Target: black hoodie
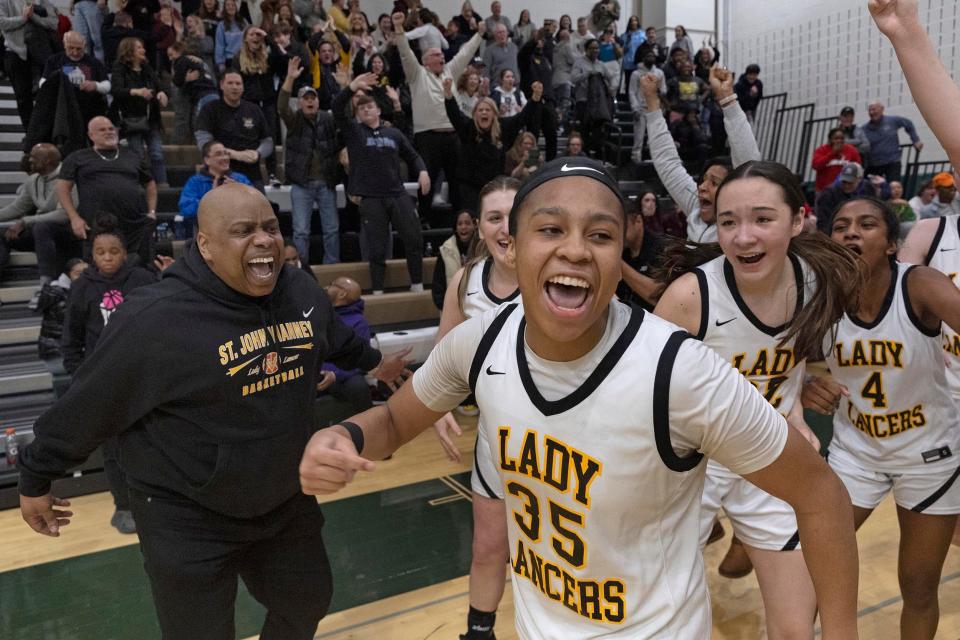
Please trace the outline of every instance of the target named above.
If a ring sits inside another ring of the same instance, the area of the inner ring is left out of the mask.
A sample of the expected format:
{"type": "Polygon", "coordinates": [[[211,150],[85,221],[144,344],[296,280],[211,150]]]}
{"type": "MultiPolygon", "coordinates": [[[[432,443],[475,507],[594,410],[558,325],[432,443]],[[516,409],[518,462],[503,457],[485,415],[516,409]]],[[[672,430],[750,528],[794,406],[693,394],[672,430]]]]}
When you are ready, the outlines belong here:
{"type": "Polygon", "coordinates": [[[120,461],[130,486],[146,494],[189,499],[222,514],[243,518],[261,516],[300,493],[298,466],[312,429],[312,411],[318,369],[325,360],[344,368],[372,369],[381,356],[339,320],[325,292],[301,270],[283,266],[274,293],[264,298],[251,298],[234,291],[213,274],[191,242],[184,257],[165,271],[161,283],[136,290],[112,317],[96,349],[80,367],[68,393],[39,419],[33,428],[37,438],[20,452],[20,494],[37,497],[50,491],[50,482],[84,461],[102,441],[119,434],[121,452],[120,461]]]}
{"type": "Polygon", "coordinates": [[[67,372],[73,374],[86,356],[91,353],[110,318],[133,289],[158,282],[156,276],[145,269],[124,264],[114,275],[106,276],[92,266],[87,268],[71,287],[66,310],[62,340],[63,364],[67,372]]]}

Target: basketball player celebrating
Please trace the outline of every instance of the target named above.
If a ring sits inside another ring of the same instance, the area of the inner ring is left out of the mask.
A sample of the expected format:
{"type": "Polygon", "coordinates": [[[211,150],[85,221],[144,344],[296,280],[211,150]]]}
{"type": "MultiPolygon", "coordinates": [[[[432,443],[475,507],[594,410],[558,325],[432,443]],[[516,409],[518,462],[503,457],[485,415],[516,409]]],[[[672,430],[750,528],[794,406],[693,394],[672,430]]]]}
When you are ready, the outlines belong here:
{"type": "Polygon", "coordinates": [[[846,393],[812,405],[824,413],[837,406],[829,463],[846,485],[852,499],[857,528],[888,493],[893,492],[901,532],[898,572],[903,603],[900,626],[902,639],[933,639],[939,620],[938,589],[941,571],[960,508],[960,464],[954,454],[960,449],[957,407],[949,392],[940,349],[940,323],[960,330],[960,292],[945,275],[929,267],[900,264],[895,261],[899,221],[886,204],[866,197],[845,202],[833,216],[832,239],[861,255],[868,268],[867,281],[857,312],[845,316],[823,347],[834,385],[842,385],[846,393]]]}
{"type": "MultiPolygon", "coordinates": [[[[518,297],[519,293],[516,272],[505,260],[509,241],[508,218],[520,183],[515,179],[501,175],[485,185],[479,193],[480,217],[477,234],[483,242],[479,255],[456,273],[447,289],[437,339],[441,340],[449,331],[469,318],[474,317],[518,297]]],[[[497,608],[504,592],[509,551],[503,497],[488,446],[475,446],[474,465],[471,479],[474,528],[472,560],[470,574],[470,603],[466,634],[461,636],[462,640],[492,638],[497,608]]],[[[448,413],[434,425],[442,444],[449,458],[459,461],[461,452],[449,437],[448,430],[463,435],[452,414],[448,413]]],[[[483,415],[477,432],[482,433],[483,415]]]]}
{"type": "Polygon", "coordinates": [[[619,280],[626,212],[615,179],[593,160],[559,159],[544,166],[518,192],[510,217],[511,242],[506,257],[516,268],[523,306],[509,304],[462,323],[442,340],[423,367],[384,405],[312,436],[301,463],[301,486],[307,494],[335,493],[359,470],[373,470],[372,458],[386,456],[422,431],[474,390],[484,421],[482,445],[490,448],[506,499],[517,632],[521,638],[709,638],[710,617],[699,538],[699,512],[706,457],[713,457],[794,507],[821,610],[824,638],[855,638],[857,556],[848,496],[825,463],[744,378],[712,351],[670,323],[612,300],[619,280]]]}
{"type": "MultiPolygon", "coordinates": [[[[718,244],[691,246],[680,243],[663,259],[676,275],[683,272],[667,289],[657,307],[656,314],[688,330],[751,381],[773,407],[819,448],[819,443],[804,422],[799,398],[806,357],[819,357],[823,336],[842,315],[846,300],[856,299],[860,273],[855,256],[819,234],[802,234],[804,198],[796,178],[786,167],[775,162],[746,162],[727,176],[716,192],[718,244]],[[712,258],[694,270],[688,267],[712,258]]],[[[722,506],[755,567],[766,613],[768,638],[813,638],[818,601],[799,544],[796,515],[790,505],[762,490],[713,459],[707,465],[701,520],[701,544],[705,545],[718,510],[722,506]]]]}

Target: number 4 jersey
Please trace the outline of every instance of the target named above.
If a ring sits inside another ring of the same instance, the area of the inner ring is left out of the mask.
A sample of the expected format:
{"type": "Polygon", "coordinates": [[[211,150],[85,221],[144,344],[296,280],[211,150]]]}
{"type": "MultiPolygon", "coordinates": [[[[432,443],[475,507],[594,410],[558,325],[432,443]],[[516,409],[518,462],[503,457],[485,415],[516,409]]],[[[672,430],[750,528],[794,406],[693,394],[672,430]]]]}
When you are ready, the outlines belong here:
{"type": "Polygon", "coordinates": [[[939,331],[924,329],[916,317],[910,302],[906,282],[911,266],[898,263],[892,271],[889,289],[877,318],[870,323],[845,315],[837,326],[835,337],[828,335],[824,343],[825,358],[834,379],[849,389],[850,397],[843,397],[834,418],[834,434],[831,447],[839,447],[853,455],[865,469],[889,474],[956,464],[954,457],[960,443],[957,409],[950,395],[946,381],[939,331]]]}
{"type": "Polygon", "coordinates": [[[637,309],[611,303],[604,337],[591,352],[572,362],[553,362],[538,358],[526,344],[523,309],[512,303],[461,324],[441,342],[412,380],[418,398],[436,411],[445,411],[473,386],[485,427],[477,446],[489,447],[504,491],[518,635],[526,640],[566,638],[697,639],[710,637],[710,615],[699,537],[700,498],[704,479],[703,455],[714,457],[741,474],[756,471],[777,460],[788,437],[785,421],[742,376],[710,350],[670,323],[637,309]]]}

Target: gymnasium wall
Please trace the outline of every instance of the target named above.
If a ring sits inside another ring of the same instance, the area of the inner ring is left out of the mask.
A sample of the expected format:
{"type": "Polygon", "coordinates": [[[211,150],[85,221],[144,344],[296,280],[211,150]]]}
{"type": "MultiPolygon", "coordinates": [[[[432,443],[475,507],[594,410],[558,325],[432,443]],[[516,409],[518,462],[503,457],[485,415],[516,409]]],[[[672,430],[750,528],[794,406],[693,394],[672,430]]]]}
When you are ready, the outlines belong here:
{"type": "MultiPolygon", "coordinates": [[[[878,99],[885,102],[887,114],[905,116],[913,120],[925,147],[920,160],[941,160],[947,157],[921,118],[913,102],[891,46],[875,27],[867,9],[867,0],[723,0],[720,29],[727,65],[740,74],[749,62],[760,64],[765,94],[788,92],[788,106],[809,102],[816,102],[815,118],[835,115],[845,105],[853,106],[857,113],[856,122],[866,122],[868,103],[878,99]]],[[[920,0],[921,21],[926,25],[940,57],[953,77],[960,78],[960,3],[955,0],[920,0]]],[[[901,142],[909,142],[908,136],[901,132],[901,142]]]]}

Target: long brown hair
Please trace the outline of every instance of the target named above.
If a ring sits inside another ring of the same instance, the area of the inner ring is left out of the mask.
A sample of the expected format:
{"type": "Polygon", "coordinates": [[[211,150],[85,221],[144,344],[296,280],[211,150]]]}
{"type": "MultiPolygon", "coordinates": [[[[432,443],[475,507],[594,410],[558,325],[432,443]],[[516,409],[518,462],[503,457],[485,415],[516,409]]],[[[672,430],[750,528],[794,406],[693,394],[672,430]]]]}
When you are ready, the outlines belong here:
{"type": "MultiPolygon", "coordinates": [[[[475,116],[477,108],[484,103],[493,110],[494,116],[489,130],[488,131],[490,138],[491,144],[498,149],[502,147],[501,135],[502,136],[499,114],[499,109],[491,97],[482,97],[475,104],[471,115],[475,116]]],[[[474,118],[474,124],[477,132],[476,137],[477,142],[480,142],[485,132],[480,130],[474,118]]]]}
{"type": "MultiPolygon", "coordinates": [[[[143,45],[143,41],[136,37],[128,37],[121,40],[117,49],[116,60],[128,67],[132,67],[134,61],[135,49],[137,44],[143,45]]],[[[140,66],[148,66],[145,60],[140,66]]]]}
{"type": "MultiPolygon", "coordinates": [[[[473,250],[469,259],[463,268],[463,273],[459,284],[457,297],[459,310],[464,316],[463,303],[470,274],[475,267],[485,262],[491,256],[485,242],[479,239],[478,231],[475,235],[476,241],[473,245],[473,250]]],[[[500,175],[491,180],[479,191],[477,219],[481,219],[484,197],[499,191],[519,191],[521,184],[519,180],[508,176],[500,175]]]]}
{"type": "Polygon", "coordinates": [[[268,60],[268,45],[264,42],[258,51],[252,51],[249,47],[247,41],[247,34],[257,27],[249,26],[244,29],[242,44],[238,56],[239,68],[242,73],[248,75],[258,75],[266,73],[269,67],[268,60]]]}
{"type": "MultiPolygon", "coordinates": [[[[791,239],[788,251],[805,261],[816,280],[816,288],[810,298],[790,320],[780,346],[794,340],[794,349],[798,358],[822,359],[822,344],[825,337],[842,317],[845,312],[856,313],[864,281],[863,263],[855,254],[818,232],[803,232],[791,239]]],[[[718,242],[704,244],[678,239],[665,242],[660,267],[652,272],[654,278],[668,284],[699,266],[723,254],[718,242]]],[[[805,202],[798,179],[783,164],[767,161],[752,161],[739,166],[727,176],[718,188],[715,203],[726,184],[741,179],[759,177],[778,185],[782,190],[785,202],[797,216],[805,202]]]]}

